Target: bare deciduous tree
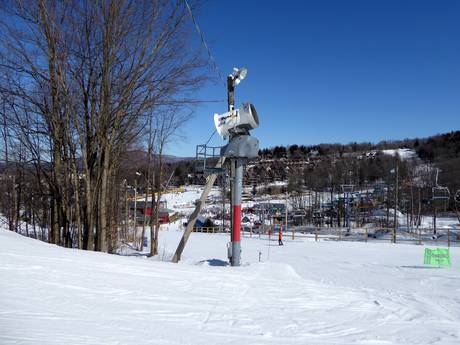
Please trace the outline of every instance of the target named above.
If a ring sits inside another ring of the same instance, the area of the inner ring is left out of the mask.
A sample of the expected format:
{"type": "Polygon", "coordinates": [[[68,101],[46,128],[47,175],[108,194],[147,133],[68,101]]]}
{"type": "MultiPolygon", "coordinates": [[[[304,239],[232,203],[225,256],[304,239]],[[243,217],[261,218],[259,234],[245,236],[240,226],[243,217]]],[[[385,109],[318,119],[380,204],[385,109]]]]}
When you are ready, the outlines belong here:
{"type": "Polygon", "coordinates": [[[120,208],[114,200],[115,190],[120,188],[119,161],[123,154],[142,133],[148,118],[152,116],[160,134],[155,146],[160,158],[154,174],[159,198],[161,191],[163,149],[177,129],[178,117],[182,108],[190,102],[188,95],[206,80],[200,72],[204,64],[199,55],[191,49],[188,38],[189,24],[186,9],[182,2],[159,0],[85,1],[9,0],[1,6],[0,67],[4,77],[1,81],[2,104],[11,112],[9,116],[3,111],[3,138],[6,156],[8,158],[7,127],[11,125],[26,153],[25,157],[35,166],[37,181],[46,182],[46,187],[42,191],[49,209],[49,242],[72,247],[74,240],[79,248],[112,252],[116,243],[114,236],[118,231],[118,218],[112,213],[120,208]]]}

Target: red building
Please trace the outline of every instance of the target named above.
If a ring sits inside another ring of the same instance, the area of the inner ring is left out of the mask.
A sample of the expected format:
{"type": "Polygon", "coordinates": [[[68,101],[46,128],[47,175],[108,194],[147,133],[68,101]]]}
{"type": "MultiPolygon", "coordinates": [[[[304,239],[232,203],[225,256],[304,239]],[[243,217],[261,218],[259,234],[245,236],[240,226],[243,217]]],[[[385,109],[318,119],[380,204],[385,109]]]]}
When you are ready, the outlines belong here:
{"type": "MultiPolygon", "coordinates": [[[[149,220],[152,215],[152,203],[148,202],[145,208],[145,201],[137,201],[136,205],[137,213],[136,211],[138,221],[143,221],[144,213],[148,220],[149,220]]],[[[170,215],[175,212],[166,208],[166,202],[160,202],[159,217],[160,224],[166,224],[170,222],[170,215]]],[[[135,202],[131,200],[130,205],[130,211],[134,213],[135,202]]]]}

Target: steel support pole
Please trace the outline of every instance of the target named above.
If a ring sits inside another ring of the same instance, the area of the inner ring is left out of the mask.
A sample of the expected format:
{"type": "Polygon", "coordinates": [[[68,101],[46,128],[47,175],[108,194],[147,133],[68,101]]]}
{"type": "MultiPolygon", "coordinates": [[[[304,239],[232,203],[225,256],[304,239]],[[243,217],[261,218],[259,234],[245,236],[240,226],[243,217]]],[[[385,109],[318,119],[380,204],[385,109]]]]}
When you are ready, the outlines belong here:
{"type": "Polygon", "coordinates": [[[345,211],[346,223],[347,230],[349,233],[349,207],[348,192],[346,192],[345,195],[345,211]]]}
{"type": "Polygon", "coordinates": [[[350,203],[351,199],[350,197],[350,193],[347,193],[347,221],[348,233],[351,233],[351,228],[350,211],[350,203]]]}
{"type": "MultiPolygon", "coordinates": [[[[288,193],[286,190],[286,194],[285,211],[285,231],[287,235],[288,227],[288,193]]],[[[294,240],[294,233],[292,233],[292,236],[294,240]]]]}
{"type": "MultiPolygon", "coordinates": [[[[233,208],[234,202],[233,204],[234,192],[234,167],[235,165],[233,159],[230,162],[230,185],[229,187],[231,192],[230,203],[230,220],[231,238],[231,242],[233,237],[234,221],[233,222],[234,216],[233,208]]],[[[227,75],[227,94],[228,112],[232,111],[234,108],[234,87],[233,83],[234,81],[232,75],[227,75]]],[[[233,251],[231,249],[230,254],[233,255],[233,251]]]]}
{"type": "Polygon", "coordinates": [[[138,237],[137,236],[137,179],[135,179],[134,196],[134,218],[133,216],[134,222],[133,230],[134,232],[134,238],[138,237]]]}
{"type": "Polygon", "coordinates": [[[241,248],[241,200],[242,192],[243,170],[243,163],[241,159],[233,159],[231,163],[234,167],[234,176],[232,186],[232,206],[233,210],[232,215],[232,234],[231,232],[232,249],[231,266],[240,266],[241,248]]]}
{"type": "Polygon", "coordinates": [[[230,74],[227,78],[227,95],[228,107],[228,111],[229,111],[233,110],[234,106],[234,88],[233,83],[234,81],[232,76],[230,74]]]}
{"type": "Polygon", "coordinates": [[[395,180],[396,178],[395,185],[395,192],[394,211],[394,225],[392,235],[392,243],[396,243],[396,235],[398,224],[397,212],[398,208],[398,193],[399,185],[398,187],[399,173],[399,167],[397,164],[395,171],[395,180]]]}

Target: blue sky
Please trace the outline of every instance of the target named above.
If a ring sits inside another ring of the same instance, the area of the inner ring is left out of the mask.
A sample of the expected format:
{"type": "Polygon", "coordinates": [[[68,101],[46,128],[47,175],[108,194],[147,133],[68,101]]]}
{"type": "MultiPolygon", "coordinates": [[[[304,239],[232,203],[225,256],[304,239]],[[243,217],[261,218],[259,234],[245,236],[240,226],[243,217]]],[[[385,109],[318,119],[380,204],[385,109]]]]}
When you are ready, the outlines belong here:
{"type": "MultiPolygon", "coordinates": [[[[271,147],[276,145],[362,142],[419,137],[460,129],[460,1],[394,1],[390,0],[346,1],[234,1],[215,0],[206,2],[194,13],[223,75],[230,73],[234,65],[248,67],[248,76],[236,89],[235,99],[237,106],[246,101],[253,102],[258,111],[261,124],[253,133],[260,141],[260,147],[271,147]]],[[[194,156],[195,145],[205,142],[213,131],[213,114],[226,112],[226,91],[221,82],[207,84],[196,96],[202,100],[225,100],[220,103],[206,103],[196,107],[196,115],[183,129],[186,138],[169,146],[169,153],[180,156],[194,156]]],[[[210,143],[217,146],[226,143],[216,135],[210,143]]],[[[216,73],[209,68],[209,74],[214,77],[216,73]]]]}

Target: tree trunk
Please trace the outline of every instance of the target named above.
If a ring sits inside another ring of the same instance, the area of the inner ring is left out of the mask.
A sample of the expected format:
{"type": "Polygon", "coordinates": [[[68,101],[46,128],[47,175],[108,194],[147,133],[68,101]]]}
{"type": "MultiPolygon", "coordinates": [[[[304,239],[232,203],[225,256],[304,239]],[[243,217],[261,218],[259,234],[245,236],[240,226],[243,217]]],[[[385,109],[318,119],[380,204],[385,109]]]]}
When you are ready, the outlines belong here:
{"type": "Polygon", "coordinates": [[[107,195],[109,183],[109,177],[110,169],[109,171],[110,155],[110,150],[107,146],[105,149],[103,161],[102,174],[101,186],[100,193],[100,203],[99,207],[100,213],[100,226],[98,234],[98,241],[97,250],[104,252],[107,252],[108,248],[107,244],[108,222],[108,212],[107,195]]]}
{"type": "Polygon", "coordinates": [[[94,250],[94,226],[95,222],[94,221],[95,217],[94,208],[94,189],[91,182],[93,181],[90,176],[87,172],[86,179],[86,211],[85,224],[84,245],[84,249],[90,250],[90,251],[94,250]]]}
{"type": "Polygon", "coordinates": [[[152,192],[151,196],[152,202],[151,206],[150,229],[150,256],[158,255],[157,254],[157,246],[155,233],[156,219],[155,220],[156,215],[157,203],[156,205],[155,180],[156,180],[155,176],[155,172],[153,172],[152,177],[152,192]]]}

